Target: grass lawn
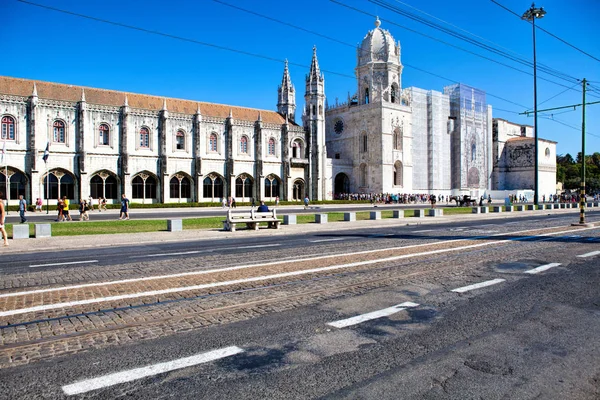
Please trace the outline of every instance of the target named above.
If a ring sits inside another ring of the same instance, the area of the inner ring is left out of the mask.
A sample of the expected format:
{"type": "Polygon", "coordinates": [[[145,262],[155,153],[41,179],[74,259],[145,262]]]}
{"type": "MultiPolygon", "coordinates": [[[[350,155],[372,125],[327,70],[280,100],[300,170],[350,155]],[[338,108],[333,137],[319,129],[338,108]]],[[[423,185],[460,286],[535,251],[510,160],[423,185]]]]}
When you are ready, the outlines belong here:
{"type": "MultiPolygon", "coordinates": [[[[60,222],[51,222],[52,236],[69,236],[126,233],[135,233],[165,231],[167,230],[167,219],[160,220],[132,220],[124,221],[114,220],[110,221],[60,222]]],[[[183,229],[211,229],[222,228],[223,215],[216,217],[208,217],[183,219],[183,229]]],[[[439,207],[444,209],[444,215],[471,214],[471,207],[455,207],[447,208],[439,207]]],[[[314,214],[297,214],[297,224],[314,223],[315,219],[314,214]]],[[[337,222],[344,221],[344,212],[327,212],[328,222],[337,222]]],[[[370,219],[370,211],[356,211],[356,220],[366,220],[370,219]]],[[[381,211],[381,219],[391,219],[393,214],[392,210],[381,211]]],[[[6,229],[9,237],[12,238],[13,224],[7,224],[6,229]]],[[[35,224],[29,224],[30,237],[34,236],[35,224]]],[[[404,210],[406,217],[413,217],[413,210],[404,210]]]]}

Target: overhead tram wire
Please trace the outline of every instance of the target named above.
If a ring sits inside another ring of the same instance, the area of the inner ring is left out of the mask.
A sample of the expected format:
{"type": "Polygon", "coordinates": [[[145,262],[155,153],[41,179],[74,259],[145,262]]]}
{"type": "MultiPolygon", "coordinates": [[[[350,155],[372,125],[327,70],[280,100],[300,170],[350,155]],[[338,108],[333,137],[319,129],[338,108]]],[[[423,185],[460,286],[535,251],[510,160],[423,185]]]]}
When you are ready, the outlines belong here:
{"type": "MultiPolygon", "coordinates": [[[[538,102],[538,106],[542,104],[546,103],[551,100],[563,94],[569,90],[574,88],[575,86],[579,86],[580,84],[581,83],[577,83],[571,88],[570,89],[566,89],[555,95],[539,103],[538,102]]],[[[526,111],[531,111],[529,110],[528,110],[526,111]]]]}
{"type": "MultiPolygon", "coordinates": [[[[477,53],[437,38],[412,29],[389,20],[380,18],[380,20],[400,28],[417,34],[430,39],[460,50],[478,57],[492,62],[517,71],[527,75],[533,76],[533,73],[523,70],[477,53]]],[[[328,0],[331,2],[365,15],[375,17],[375,15],[363,10],[343,3],[337,0],[328,0]]],[[[570,87],[547,78],[538,76],[538,80],[543,80],[558,86],[566,88],[570,88],[570,87]]]]}
{"type": "MultiPolygon", "coordinates": [[[[134,30],[150,34],[169,38],[204,46],[236,53],[279,63],[283,63],[286,61],[260,54],[214,44],[180,36],[157,31],[113,21],[74,12],[23,0],[16,0],[19,2],[46,9],[70,15],[120,27],[134,30]]],[[[321,69],[321,71],[340,76],[355,79],[354,76],[333,71],[321,69]]],[[[287,62],[291,65],[305,68],[309,68],[309,65],[302,64],[291,62],[287,62]]]]}
{"type": "MultiPolygon", "coordinates": [[[[461,40],[491,52],[495,54],[509,59],[525,66],[532,67],[533,63],[521,56],[515,56],[495,47],[486,44],[454,30],[445,27],[437,23],[400,8],[382,0],[367,0],[370,2],[386,9],[400,15],[461,40]]],[[[578,80],[576,78],[538,62],[538,69],[548,74],[571,83],[578,80]]]]}
{"type": "MultiPolygon", "coordinates": [[[[223,50],[237,53],[279,63],[283,63],[284,61],[272,57],[231,48],[197,40],[170,34],[126,24],[78,13],[40,4],[25,0],[16,0],[19,2],[45,9],[99,22],[111,25],[169,38],[223,50]]],[[[253,14],[306,32],[355,48],[355,45],[332,38],[322,34],[292,25],[276,19],[253,12],[253,14]]],[[[458,81],[445,77],[405,63],[403,65],[454,83],[459,83],[458,81]]],[[[320,71],[355,80],[355,76],[324,69],[320,71]]],[[[527,107],[496,95],[486,92],[487,95],[523,108],[527,107]]],[[[304,68],[310,67],[303,64],[288,62],[288,64],[304,68]]],[[[238,10],[248,11],[237,6],[238,10]]],[[[226,4],[225,2],[217,1],[219,3],[226,4]]]]}
{"type": "MultiPolygon", "coordinates": [[[[595,60],[600,62],[600,59],[590,54],[570,43],[564,40],[548,31],[543,28],[536,25],[536,29],[538,29],[542,31],[560,41],[565,44],[595,60]]],[[[492,2],[507,11],[513,14],[519,18],[522,16],[518,14],[495,0],[491,0],[492,2]]]]}
{"type": "MultiPolygon", "coordinates": [[[[263,14],[228,3],[222,0],[212,0],[215,2],[250,14],[262,18],[314,35],[321,37],[334,42],[351,48],[356,50],[356,45],[322,34],[318,32],[301,27],[263,14]]],[[[453,83],[460,83],[460,82],[440,75],[403,62],[404,66],[417,70],[453,83]]],[[[525,106],[499,96],[494,95],[486,91],[487,95],[523,108],[528,108],[525,106]]],[[[358,50],[362,52],[362,49],[358,50]]]]}

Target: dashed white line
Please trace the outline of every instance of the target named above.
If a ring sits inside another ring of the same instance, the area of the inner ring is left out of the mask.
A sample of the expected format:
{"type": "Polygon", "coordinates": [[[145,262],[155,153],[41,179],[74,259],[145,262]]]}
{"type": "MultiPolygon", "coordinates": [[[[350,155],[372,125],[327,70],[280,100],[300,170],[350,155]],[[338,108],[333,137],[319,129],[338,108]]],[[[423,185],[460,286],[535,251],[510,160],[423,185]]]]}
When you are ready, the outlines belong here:
{"type": "Polygon", "coordinates": [[[432,232],[436,230],[433,229],[425,229],[427,230],[423,230],[413,231],[413,233],[419,233],[432,232]]]}
{"type": "Polygon", "coordinates": [[[547,270],[554,267],[562,265],[559,263],[551,263],[549,264],[543,265],[532,269],[530,270],[524,271],[524,273],[531,274],[536,274],[547,270]]]}
{"type": "Polygon", "coordinates": [[[246,249],[255,248],[274,247],[281,246],[281,244],[277,243],[273,244],[257,245],[239,246],[235,247],[235,249],[246,249]]]}
{"type": "Polygon", "coordinates": [[[395,314],[396,313],[404,310],[407,308],[416,307],[420,305],[412,302],[406,302],[384,309],[360,315],[346,319],[336,321],[328,323],[328,325],[338,328],[342,328],[358,324],[367,321],[395,314]]]}
{"type": "Polygon", "coordinates": [[[157,257],[169,256],[184,255],[196,254],[200,253],[211,252],[214,250],[198,250],[194,251],[177,252],[169,253],[162,253],[143,255],[135,256],[131,256],[128,258],[136,258],[157,257]]]}
{"type": "Polygon", "coordinates": [[[236,346],[228,347],[207,352],[188,357],[138,368],[127,370],[77,382],[72,384],[62,386],[63,392],[67,395],[75,395],[136,380],[147,377],[200,364],[220,359],[244,352],[244,350],[236,346]]]}
{"type": "Polygon", "coordinates": [[[32,268],[45,267],[52,266],[73,265],[79,264],[96,263],[99,261],[97,260],[88,260],[86,261],[76,261],[72,262],[54,263],[43,264],[31,265],[28,267],[32,268]]]}
{"type": "Polygon", "coordinates": [[[600,254],[600,251],[595,251],[587,253],[581,255],[577,255],[577,257],[581,258],[585,258],[595,256],[600,254]]]}
{"type": "Polygon", "coordinates": [[[486,281],[471,285],[451,290],[453,291],[451,292],[463,293],[468,291],[493,285],[500,283],[505,281],[505,279],[495,279],[487,281],[486,281]]]}
{"type": "Polygon", "coordinates": [[[313,240],[309,242],[312,243],[317,243],[324,242],[337,241],[346,240],[350,238],[331,238],[333,239],[329,239],[313,240]]]}

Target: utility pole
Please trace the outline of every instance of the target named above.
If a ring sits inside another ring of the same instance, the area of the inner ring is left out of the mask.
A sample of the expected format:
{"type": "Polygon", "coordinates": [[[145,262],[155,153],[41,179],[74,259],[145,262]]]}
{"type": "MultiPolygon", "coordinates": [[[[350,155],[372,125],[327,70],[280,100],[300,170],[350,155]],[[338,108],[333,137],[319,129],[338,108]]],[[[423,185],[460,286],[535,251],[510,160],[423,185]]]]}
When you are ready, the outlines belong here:
{"type": "Polygon", "coordinates": [[[534,148],[534,157],[535,161],[534,168],[534,204],[537,209],[539,194],[538,169],[539,165],[538,154],[538,133],[537,88],[537,76],[536,53],[535,20],[543,18],[546,12],[543,7],[537,8],[533,2],[532,6],[523,14],[522,19],[532,22],[533,36],[533,69],[534,91],[534,135],[535,139],[534,148]]]}
{"type": "Polygon", "coordinates": [[[582,90],[583,94],[582,109],[582,145],[581,160],[582,164],[581,171],[580,203],[580,219],[579,224],[585,224],[585,192],[586,194],[585,185],[585,172],[586,168],[585,161],[585,102],[586,90],[587,82],[585,77],[582,82],[583,89],[582,90]]]}

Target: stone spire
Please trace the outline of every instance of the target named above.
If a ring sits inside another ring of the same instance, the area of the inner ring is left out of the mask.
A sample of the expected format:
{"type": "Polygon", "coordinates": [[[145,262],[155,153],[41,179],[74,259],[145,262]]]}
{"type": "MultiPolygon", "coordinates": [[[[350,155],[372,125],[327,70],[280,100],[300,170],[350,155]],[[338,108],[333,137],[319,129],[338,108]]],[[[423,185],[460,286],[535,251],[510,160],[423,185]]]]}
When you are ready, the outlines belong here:
{"type": "Polygon", "coordinates": [[[258,113],[258,119],[256,119],[260,122],[262,122],[262,114],[260,110],[258,113]]]}
{"type": "Polygon", "coordinates": [[[81,102],[86,102],[85,91],[82,87],[81,102]]]}
{"type": "Polygon", "coordinates": [[[295,90],[290,78],[288,66],[288,61],[286,58],[284,69],[282,81],[281,85],[278,88],[278,100],[277,109],[280,114],[284,115],[293,121],[295,120],[295,112],[296,108],[295,95],[295,90]]]}
{"type": "Polygon", "coordinates": [[[37,83],[33,82],[33,87],[32,96],[34,97],[38,97],[37,89],[36,84],[37,83]]]}
{"type": "Polygon", "coordinates": [[[163,101],[162,111],[166,111],[167,109],[167,105],[166,98],[164,98],[163,101]]]}
{"type": "Polygon", "coordinates": [[[321,75],[317,57],[316,50],[316,46],[313,46],[313,55],[310,70],[309,75],[307,80],[313,81],[317,81],[321,79],[321,75]]]}
{"type": "Polygon", "coordinates": [[[129,106],[128,103],[128,96],[126,95],[125,94],[124,103],[123,105],[125,106],[129,106]]]}

